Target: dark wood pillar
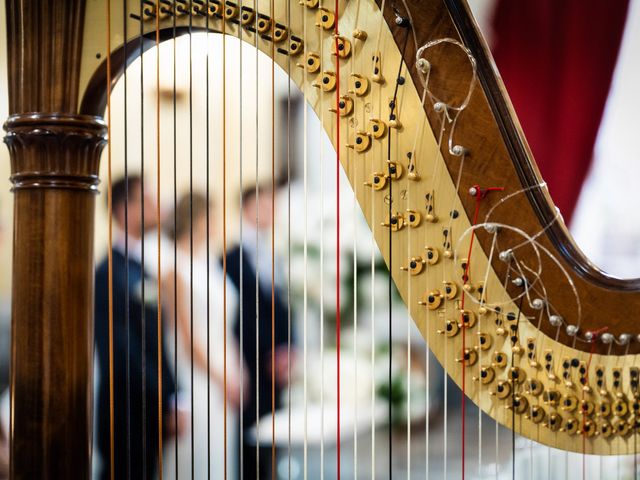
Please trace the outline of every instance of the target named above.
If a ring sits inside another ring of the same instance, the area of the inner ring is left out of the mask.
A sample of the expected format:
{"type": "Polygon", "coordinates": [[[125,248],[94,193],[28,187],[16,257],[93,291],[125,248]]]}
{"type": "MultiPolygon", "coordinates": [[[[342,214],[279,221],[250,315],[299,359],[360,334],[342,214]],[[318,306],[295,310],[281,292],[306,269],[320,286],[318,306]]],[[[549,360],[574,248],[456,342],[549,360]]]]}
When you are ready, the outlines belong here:
{"type": "Polygon", "coordinates": [[[7,0],[10,116],[4,126],[11,159],[11,179],[15,196],[12,310],[11,423],[11,479],[57,478],[90,479],[91,465],[93,357],[94,212],[98,181],[99,158],[106,139],[106,127],[100,118],[77,114],[78,85],[84,17],[84,0],[7,0]]]}

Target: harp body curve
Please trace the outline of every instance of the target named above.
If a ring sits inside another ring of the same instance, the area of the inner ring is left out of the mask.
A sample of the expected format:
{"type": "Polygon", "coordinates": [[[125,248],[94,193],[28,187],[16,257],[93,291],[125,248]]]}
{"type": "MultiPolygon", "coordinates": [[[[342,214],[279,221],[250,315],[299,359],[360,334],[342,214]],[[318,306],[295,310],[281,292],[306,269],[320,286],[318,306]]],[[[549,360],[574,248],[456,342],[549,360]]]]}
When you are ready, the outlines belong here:
{"type": "MultiPolygon", "coordinates": [[[[234,36],[257,47],[275,60],[304,93],[307,101],[323,121],[395,283],[420,332],[448,373],[480,409],[514,431],[546,445],[577,452],[601,455],[634,453],[631,433],[637,431],[639,344],[630,314],[640,306],[638,280],[622,281],[603,275],[578,252],[542,183],[488,51],[463,0],[407,0],[402,3],[399,14],[411,16],[413,30],[396,24],[396,14],[388,6],[382,14],[380,3],[368,0],[342,2],[338,15],[343,48],[336,56],[332,34],[336,13],[312,0],[289,5],[288,1],[274,1],[275,18],[271,17],[269,1],[207,2],[208,12],[163,14],[159,20],[162,38],[205,29],[234,36]],[[509,256],[499,254],[521,246],[523,239],[536,239],[538,248],[525,241],[521,251],[528,268],[523,289],[509,267],[509,256]],[[443,98],[445,113],[465,99],[471,83],[476,81],[467,105],[452,121],[423,97],[426,71],[434,98],[443,98]],[[537,298],[531,283],[545,286],[545,298],[537,298]],[[421,57],[428,61],[428,68],[416,58],[416,51],[428,44],[421,57]],[[336,84],[339,83],[342,102],[336,112],[336,84]],[[335,61],[341,61],[339,82],[336,81],[335,61]],[[484,228],[473,227],[492,213],[484,228]],[[470,59],[476,62],[477,81],[474,77],[470,59]],[[431,43],[445,38],[453,41],[441,45],[431,43]],[[469,256],[472,235],[477,243],[469,256]],[[579,328],[568,335],[567,325],[579,328]],[[397,102],[390,111],[397,87],[397,102]],[[483,189],[499,187],[494,194],[483,189]],[[260,18],[269,25],[262,30],[260,18]],[[342,132],[338,142],[337,121],[342,132]]],[[[78,93],[69,108],[80,105],[77,114],[103,116],[106,102],[105,24],[103,0],[87,0],[78,76],[78,93]]],[[[112,85],[138,52],[156,45],[154,7],[146,6],[140,11],[140,1],[111,2],[111,19],[126,19],[128,36],[125,38],[121,22],[112,22],[112,85]],[[127,43],[130,58],[123,58],[123,43],[127,43]]],[[[186,2],[168,2],[176,8],[186,2]]]]}

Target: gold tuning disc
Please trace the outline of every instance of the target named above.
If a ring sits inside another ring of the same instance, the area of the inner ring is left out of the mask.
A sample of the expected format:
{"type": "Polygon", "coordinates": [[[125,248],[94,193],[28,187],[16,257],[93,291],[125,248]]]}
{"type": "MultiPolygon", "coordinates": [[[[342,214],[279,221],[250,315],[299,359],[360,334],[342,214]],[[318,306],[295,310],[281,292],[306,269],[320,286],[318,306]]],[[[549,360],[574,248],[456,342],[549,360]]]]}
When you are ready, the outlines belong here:
{"type": "Polygon", "coordinates": [[[349,57],[351,53],[351,42],[347,39],[341,36],[335,36],[335,41],[332,42],[331,50],[332,54],[344,59],[349,57]]]}
{"type": "Polygon", "coordinates": [[[361,75],[355,73],[350,75],[349,82],[349,93],[354,94],[359,97],[366,95],[369,89],[369,80],[365,77],[361,75]]]}
{"type": "Polygon", "coordinates": [[[321,27],[326,30],[330,30],[334,28],[335,22],[335,13],[325,8],[320,8],[316,15],[316,26],[321,27]]]}

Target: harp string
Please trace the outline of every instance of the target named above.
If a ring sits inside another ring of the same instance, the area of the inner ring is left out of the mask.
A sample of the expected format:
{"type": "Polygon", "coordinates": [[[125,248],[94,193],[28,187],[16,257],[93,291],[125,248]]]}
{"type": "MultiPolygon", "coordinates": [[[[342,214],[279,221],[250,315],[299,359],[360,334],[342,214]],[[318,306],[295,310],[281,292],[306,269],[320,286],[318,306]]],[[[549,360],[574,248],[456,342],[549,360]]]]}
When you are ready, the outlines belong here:
{"type": "MultiPolygon", "coordinates": [[[[303,142],[303,198],[304,215],[303,230],[303,257],[304,261],[303,282],[303,479],[307,480],[308,476],[308,383],[307,359],[308,353],[307,349],[308,307],[308,198],[308,119],[307,97],[308,71],[305,67],[303,71],[304,84],[303,91],[304,102],[303,119],[304,133],[303,142]]],[[[302,10],[303,24],[303,38],[306,43],[307,37],[307,25],[306,16],[304,12],[305,7],[303,1],[300,4],[302,10]]],[[[322,320],[321,322],[321,343],[322,341],[322,320]]],[[[322,459],[321,461],[321,479],[322,477],[322,459]]],[[[321,460],[322,458],[322,446],[321,448],[321,460]]],[[[322,166],[322,158],[320,163],[322,166]]]]}
{"type": "Polygon", "coordinates": [[[161,202],[160,198],[161,194],[161,160],[160,137],[161,114],[160,109],[160,56],[159,52],[160,38],[160,29],[159,25],[160,17],[160,5],[158,0],[156,0],[155,9],[155,36],[156,58],[156,154],[156,167],[157,171],[156,178],[157,182],[156,187],[156,195],[157,251],[157,354],[158,370],[157,374],[158,392],[158,479],[162,480],[163,476],[163,421],[162,380],[162,292],[161,243],[161,227],[160,206],[161,202]]]}
{"type": "MultiPolygon", "coordinates": [[[[324,343],[325,338],[324,325],[325,321],[324,300],[324,262],[325,250],[324,227],[325,203],[325,193],[324,146],[321,140],[320,147],[320,191],[321,219],[320,226],[321,230],[320,251],[320,346],[321,368],[321,388],[320,392],[321,410],[321,441],[320,450],[321,466],[320,477],[324,480],[325,467],[324,463],[325,451],[324,445],[325,441],[325,399],[325,385],[324,381],[325,377],[325,363],[324,352],[325,348],[324,343]]],[[[320,121],[318,131],[318,138],[322,139],[324,134],[324,120],[325,110],[320,108],[320,121]]],[[[324,58],[324,43],[322,40],[322,31],[318,29],[318,37],[320,48],[320,58],[324,58]]],[[[324,89],[319,89],[320,100],[320,104],[324,105],[324,89]]]]}
{"type": "Polygon", "coordinates": [[[189,311],[190,325],[189,330],[190,352],[190,380],[191,424],[191,450],[190,454],[191,466],[191,476],[193,480],[195,476],[195,427],[194,370],[194,304],[193,306],[194,292],[193,285],[194,275],[193,256],[194,258],[193,225],[193,119],[193,42],[192,38],[193,28],[193,11],[190,7],[189,12],[189,24],[188,28],[189,40],[189,219],[189,299],[190,313],[189,311]]]}
{"type": "Polygon", "coordinates": [[[113,220],[112,197],[112,171],[111,104],[111,1],[107,0],[106,5],[106,19],[107,29],[106,40],[107,62],[107,77],[106,81],[107,99],[107,137],[108,171],[107,201],[108,217],[108,311],[109,319],[108,331],[109,353],[109,406],[110,440],[110,474],[111,480],[114,480],[115,455],[114,450],[115,443],[114,424],[114,368],[113,335],[113,250],[113,220]]]}
{"type": "MultiPolygon", "coordinates": [[[[227,440],[228,436],[227,427],[227,400],[228,396],[227,385],[227,257],[227,148],[227,108],[226,97],[227,93],[226,70],[227,66],[226,29],[226,23],[224,20],[222,23],[222,243],[223,285],[223,421],[224,479],[227,480],[228,470],[228,451],[227,440]]],[[[207,271],[210,265],[207,262],[207,271]]],[[[207,39],[207,49],[208,47],[208,37],[207,39]]],[[[206,320],[208,325],[209,319],[206,320]]],[[[207,176],[207,184],[209,180],[207,176]]]]}
{"type": "Polygon", "coordinates": [[[341,292],[340,283],[341,276],[340,253],[341,255],[340,232],[341,223],[340,216],[340,178],[341,160],[340,119],[340,70],[339,39],[339,0],[335,0],[335,30],[334,28],[336,58],[335,56],[336,82],[336,89],[335,104],[336,112],[335,116],[336,124],[336,259],[336,340],[337,384],[337,418],[336,422],[337,432],[337,478],[341,477],[341,389],[340,383],[341,355],[341,305],[340,296],[341,292]]]}
{"type": "Polygon", "coordinates": [[[271,209],[272,213],[271,218],[271,477],[276,479],[275,431],[275,325],[275,210],[275,189],[276,185],[275,170],[275,31],[276,21],[274,5],[274,1],[270,0],[270,15],[272,19],[271,26],[271,86],[271,209]]]}
{"type": "MultiPolygon", "coordinates": [[[[205,189],[206,206],[205,210],[206,218],[206,239],[205,243],[206,253],[206,334],[207,338],[206,342],[207,382],[207,406],[206,410],[207,430],[207,477],[211,479],[211,364],[210,325],[211,319],[210,290],[210,267],[211,263],[210,252],[210,239],[211,227],[210,222],[211,216],[210,207],[211,205],[210,194],[210,92],[209,88],[210,72],[209,51],[210,39],[209,16],[207,11],[206,20],[206,31],[205,68],[205,132],[206,136],[205,143],[206,184],[205,189]]],[[[223,307],[224,315],[226,315],[226,291],[223,294],[223,307]]],[[[223,261],[226,267],[226,255],[223,255],[223,261]]],[[[226,274],[224,275],[225,287],[226,290],[226,274]]],[[[225,423],[225,434],[226,432],[226,421],[225,423]]],[[[225,137],[223,134],[223,142],[225,137]]],[[[226,385],[226,379],[224,383],[226,385]]]]}
{"type": "MultiPolygon", "coordinates": [[[[172,62],[172,87],[173,139],[173,229],[177,232],[177,133],[177,91],[176,44],[177,40],[176,29],[176,15],[172,15],[172,51],[173,55],[172,62]]],[[[174,300],[173,304],[174,366],[174,378],[176,386],[179,386],[178,369],[178,333],[177,329],[178,321],[178,303],[177,252],[177,242],[173,241],[173,296],[174,300]]],[[[179,478],[179,464],[178,441],[174,442],[175,470],[175,474],[176,480],[179,478]]],[[[174,425],[178,427],[178,395],[174,395],[174,425]]]]}
{"type": "Polygon", "coordinates": [[[245,393],[244,386],[245,377],[244,358],[244,267],[243,263],[244,259],[244,203],[244,174],[243,170],[244,152],[244,146],[243,142],[244,132],[244,102],[243,49],[243,29],[239,28],[239,35],[240,44],[239,57],[239,164],[239,257],[240,269],[239,278],[239,342],[240,382],[239,422],[240,426],[239,431],[239,478],[244,480],[244,397],[245,393]]]}
{"type": "MultiPolygon", "coordinates": [[[[141,227],[142,237],[140,241],[142,277],[141,284],[141,297],[143,300],[140,307],[141,315],[141,384],[142,396],[141,400],[142,414],[142,470],[143,478],[147,478],[147,465],[146,461],[147,455],[147,423],[146,419],[147,415],[146,392],[147,388],[146,383],[147,376],[146,353],[147,346],[146,341],[147,322],[144,303],[145,295],[145,252],[144,231],[145,219],[144,196],[145,194],[144,181],[141,181],[140,197],[141,207],[141,227]]],[[[140,178],[145,179],[144,157],[145,153],[144,142],[145,137],[144,132],[144,61],[143,56],[144,50],[143,43],[141,40],[139,48],[139,54],[141,63],[140,76],[140,110],[141,114],[140,125],[140,159],[141,169],[140,178]]],[[[142,18],[144,10],[143,1],[141,0],[139,5],[140,11],[140,18],[142,18]]],[[[143,22],[140,22],[139,34],[141,38],[144,33],[143,22]]]]}
{"type": "MultiPolygon", "coordinates": [[[[126,408],[126,455],[125,453],[126,465],[127,479],[131,479],[131,392],[130,359],[131,349],[130,326],[130,295],[129,244],[129,206],[128,202],[129,196],[128,137],[128,90],[127,67],[123,71],[124,117],[123,121],[124,131],[124,161],[125,195],[124,213],[125,221],[124,232],[125,282],[127,286],[124,296],[125,304],[124,326],[126,333],[126,350],[125,360],[126,380],[125,384],[126,408]]],[[[123,17],[122,21],[123,25],[124,38],[127,39],[128,32],[127,23],[127,0],[123,0],[123,17]]],[[[124,58],[128,58],[128,46],[126,40],[123,45],[124,58]]],[[[110,92],[110,85],[108,85],[108,92],[110,92]]],[[[111,224],[112,219],[108,220],[111,224]]]]}
{"type": "MultiPolygon", "coordinates": [[[[256,380],[255,384],[256,394],[256,450],[255,454],[256,458],[256,477],[260,479],[260,414],[259,409],[260,399],[259,390],[260,374],[259,363],[260,347],[259,324],[260,320],[259,297],[260,271],[258,267],[260,265],[259,254],[259,239],[258,230],[256,227],[255,238],[256,245],[255,250],[256,280],[255,287],[255,305],[256,313],[255,324],[256,340],[255,349],[256,361],[255,365],[256,371],[256,380]]],[[[255,72],[256,110],[255,133],[256,131],[256,143],[259,137],[259,108],[260,104],[259,87],[259,53],[258,16],[256,13],[254,26],[255,48],[255,72]]],[[[256,210],[255,225],[259,225],[259,199],[260,195],[259,182],[259,153],[256,146],[255,159],[256,210]]],[[[258,13],[257,0],[254,0],[254,11],[258,13]]]]}
{"type": "MultiPolygon", "coordinates": [[[[286,153],[287,161],[287,421],[287,464],[288,478],[291,478],[291,374],[291,284],[291,59],[287,56],[287,149],[286,153]]],[[[291,25],[291,2],[288,2],[286,15],[287,19],[287,24],[291,25]]]]}
{"type": "MultiPolygon", "coordinates": [[[[353,400],[353,470],[354,468],[353,477],[358,479],[358,369],[358,257],[357,250],[358,246],[357,203],[357,191],[358,187],[357,182],[353,182],[352,187],[352,204],[351,208],[352,222],[352,232],[353,242],[352,246],[353,256],[353,294],[353,361],[354,365],[353,400]]],[[[357,178],[358,164],[355,160],[355,153],[351,153],[347,149],[347,164],[351,166],[352,172],[352,178],[357,178]]],[[[358,127],[356,115],[350,124],[352,128],[352,135],[347,131],[346,139],[355,138],[358,127]]],[[[354,33],[358,31],[360,11],[360,0],[357,0],[354,26],[355,30],[354,33]]],[[[351,63],[350,75],[353,77],[356,64],[355,56],[351,63]]],[[[352,33],[354,48],[357,43],[357,39],[352,33]]]]}

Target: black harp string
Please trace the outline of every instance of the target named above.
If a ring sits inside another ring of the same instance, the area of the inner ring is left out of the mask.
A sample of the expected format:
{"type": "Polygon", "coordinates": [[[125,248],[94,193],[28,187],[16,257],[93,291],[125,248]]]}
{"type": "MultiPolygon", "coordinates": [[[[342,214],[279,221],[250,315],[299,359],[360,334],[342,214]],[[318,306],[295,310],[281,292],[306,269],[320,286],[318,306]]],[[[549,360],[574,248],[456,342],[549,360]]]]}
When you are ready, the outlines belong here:
{"type": "Polygon", "coordinates": [[[111,1],[107,0],[106,5],[106,14],[107,32],[106,36],[107,64],[107,77],[106,81],[107,97],[107,138],[108,160],[108,190],[107,194],[108,210],[108,330],[109,354],[109,405],[110,437],[110,476],[111,480],[115,479],[114,469],[115,465],[114,440],[114,365],[113,338],[113,230],[112,175],[112,167],[111,108],[111,42],[110,38],[111,30],[111,1]]]}
{"type": "Polygon", "coordinates": [[[189,330],[190,348],[190,381],[191,425],[191,474],[192,480],[195,478],[195,471],[194,448],[195,444],[194,427],[194,363],[194,314],[193,299],[194,295],[193,286],[193,181],[193,62],[192,58],[193,48],[192,42],[193,24],[193,9],[189,7],[189,23],[188,27],[189,39],[189,216],[190,220],[189,225],[189,265],[190,269],[189,284],[190,326],[189,330]]]}
{"type": "MultiPolygon", "coordinates": [[[[128,101],[127,70],[126,65],[123,70],[124,92],[124,117],[123,121],[124,133],[124,166],[125,188],[125,207],[124,211],[125,223],[124,229],[125,281],[126,285],[125,292],[125,309],[124,324],[126,335],[125,376],[126,376],[125,387],[126,417],[126,451],[125,458],[127,475],[127,479],[131,479],[131,459],[130,455],[131,447],[131,403],[130,354],[131,350],[130,333],[130,286],[129,277],[130,273],[129,266],[129,234],[128,223],[129,213],[128,204],[129,192],[128,185],[129,181],[128,162],[128,101]]],[[[124,38],[123,47],[124,59],[128,58],[128,45],[126,41],[128,37],[127,26],[128,17],[127,14],[127,0],[123,0],[122,8],[123,12],[123,30],[124,38]]]]}
{"type": "MultiPolygon", "coordinates": [[[[173,86],[172,96],[173,118],[173,231],[177,232],[177,122],[177,89],[176,82],[177,78],[176,57],[177,44],[176,27],[176,13],[174,9],[173,13],[172,24],[173,69],[172,74],[173,86]]],[[[177,389],[179,384],[178,371],[178,288],[177,268],[178,264],[177,259],[177,242],[174,238],[173,247],[173,296],[174,300],[173,304],[174,338],[174,378],[177,389]]],[[[179,478],[179,464],[178,441],[174,441],[175,469],[176,480],[179,478]]],[[[178,394],[174,394],[174,426],[178,429],[178,394]]]]}
{"type": "Polygon", "coordinates": [[[205,122],[206,134],[205,144],[206,166],[206,261],[206,333],[207,337],[206,344],[207,374],[207,478],[211,478],[211,404],[210,390],[211,386],[210,337],[210,321],[211,317],[210,312],[210,140],[209,136],[210,128],[210,111],[209,101],[210,97],[209,82],[209,22],[208,7],[205,7],[206,21],[205,81],[206,85],[205,100],[205,112],[206,118],[205,122]]]}
{"type": "MultiPolygon", "coordinates": [[[[146,334],[147,330],[146,326],[145,309],[145,259],[144,236],[144,219],[145,215],[144,200],[144,100],[144,61],[143,57],[144,49],[144,43],[142,40],[144,36],[143,22],[141,19],[140,23],[139,34],[141,39],[139,47],[140,65],[140,157],[141,172],[140,176],[141,180],[140,185],[141,221],[140,227],[141,231],[140,245],[141,251],[141,307],[141,379],[142,395],[141,399],[142,417],[142,475],[145,480],[147,477],[147,445],[146,438],[147,434],[146,421],[146,367],[146,334]]],[[[143,1],[140,1],[140,19],[144,18],[144,12],[143,1]]]]}
{"type": "Polygon", "coordinates": [[[274,0],[271,0],[270,4],[271,28],[271,126],[271,223],[271,430],[271,477],[276,479],[275,430],[275,250],[275,159],[275,28],[276,24],[274,0]]]}
{"type": "Polygon", "coordinates": [[[240,272],[239,279],[239,361],[240,371],[239,434],[239,479],[244,479],[244,446],[243,448],[244,434],[243,430],[244,424],[244,373],[244,338],[243,327],[244,323],[243,316],[244,312],[243,303],[244,298],[243,269],[244,252],[243,237],[243,221],[244,217],[243,200],[243,156],[244,152],[243,145],[243,87],[244,83],[243,70],[243,28],[239,28],[239,88],[239,123],[240,127],[239,136],[239,215],[240,219],[239,232],[239,268],[240,272]]]}
{"type": "Polygon", "coordinates": [[[163,414],[162,390],[163,386],[162,377],[163,372],[162,353],[162,281],[161,254],[161,224],[160,211],[161,177],[160,122],[160,54],[159,50],[160,44],[160,5],[159,0],[156,0],[155,11],[155,38],[156,60],[156,165],[157,169],[156,200],[157,247],[157,350],[158,414],[158,479],[163,480],[163,424],[162,420],[163,414]]]}
{"type": "Polygon", "coordinates": [[[222,239],[223,243],[222,247],[223,281],[223,406],[223,425],[224,479],[227,480],[228,470],[227,421],[227,400],[228,396],[227,385],[227,284],[226,280],[227,272],[227,219],[226,215],[227,189],[227,137],[226,100],[227,91],[226,74],[226,34],[226,22],[223,13],[222,26],[222,137],[222,147],[223,151],[222,160],[222,239]]]}

